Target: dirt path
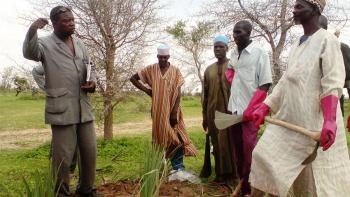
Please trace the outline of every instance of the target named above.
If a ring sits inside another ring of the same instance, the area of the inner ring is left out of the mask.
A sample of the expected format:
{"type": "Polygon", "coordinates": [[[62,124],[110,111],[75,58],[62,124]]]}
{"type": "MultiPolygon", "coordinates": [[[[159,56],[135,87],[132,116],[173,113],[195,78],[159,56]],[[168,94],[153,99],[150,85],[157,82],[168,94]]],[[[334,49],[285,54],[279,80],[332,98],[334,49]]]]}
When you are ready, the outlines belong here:
{"type": "MultiPolygon", "coordinates": [[[[51,132],[50,129],[25,129],[27,130],[15,131],[6,131],[0,132],[0,150],[9,149],[31,148],[36,147],[41,144],[50,140],[51,136],[51,132]]],[[[132,123],[128,122],[129,123],[116,124],[114,127],[114,136],[125,136],[146,133],[151,131],[151,121],[136,122],[132,123]]],[[[187,128],[199,126],[201,125],[202,118],[200,117],[191,118],[185,119],[185,123],[187,128]]],[[[103,136],[103,131],[97,128],[97,136],[103,136]]]]}

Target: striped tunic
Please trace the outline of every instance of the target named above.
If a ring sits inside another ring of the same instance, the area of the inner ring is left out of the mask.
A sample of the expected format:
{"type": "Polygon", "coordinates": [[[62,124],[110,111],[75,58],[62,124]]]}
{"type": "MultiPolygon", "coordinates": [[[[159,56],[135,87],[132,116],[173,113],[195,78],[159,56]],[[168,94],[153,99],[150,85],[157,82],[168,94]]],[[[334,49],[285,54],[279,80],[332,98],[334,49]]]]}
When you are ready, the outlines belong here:
{"type": "Polygon", "coordinates": [[[166,73],[162,74],[158,64],[154,64],[146,67],[138,72],[141,81],[151,87],[152,91],[152,109],[151,113],[152,119],[152,138],[153,142],[166,148],[168,153],[172,152],[172,148],[174,147],[183,146],[185,156],[197,156],[197,151],[188,136],[185,127],[181,106],[179,106],[177,117],[178,123],[174,128],[171,127],[169,119],[170,119],[170,114],[176,102],[177,97],[182,95],[178,95],[178,88],[181,87],[184,81],[179,69],[172,65],[170,65],[166,73]]]}

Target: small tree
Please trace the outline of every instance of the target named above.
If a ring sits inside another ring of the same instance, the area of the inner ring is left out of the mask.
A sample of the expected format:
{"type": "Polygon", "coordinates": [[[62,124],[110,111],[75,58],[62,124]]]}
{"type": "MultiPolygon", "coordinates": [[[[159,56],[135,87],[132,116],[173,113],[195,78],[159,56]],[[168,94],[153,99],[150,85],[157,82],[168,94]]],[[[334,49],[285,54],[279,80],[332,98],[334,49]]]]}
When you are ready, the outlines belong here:
{"type": "MultiPolygon", "coordinates": [[[[284,64],[282,58],[282,54],[284,50],[296,37],[295,33],[290,30],[294,24],[292,17],[293,6],[295,1],[289,0],[234,0],[236,1],[228,0],[213,0],[208,6],[204,14],[210,13],[222,27],[233,27],[236,22],[243,19],[248,19],[252,21],[254,30],[254,37],[261,37],[270,45],[271,49],[272,68],[273,70],[275,84],[280,78],[284,69],[284,64]]],[[[330,20],[340,24],[344,23],[348,20],[347,13],[343,7],[335,1],[328,1],[325,13],[330,20]],[[339,14],[341,11],[342,15],[339,14]]]]}
{"type": "Polygon", "coordinates": [[[5,67],[1,73],[1,80],[0,89],[7,90],[11,89],[12,83],[13,85],[14,72],[14,68],[9,66],[7,67],[5,67]]]}
{"type": "Polygon", "coordinates": [[[209,22],[199,22],[197,23],[189,29],[186,28],[186,22],[182,21],[178,21],[174,26],[167,26],[166,30],[176,41],[179,46],[184,50],[187,55],[188,56],[182,55],[178,60],[183,63],[188,67],[187,74],[195,75],[203,88],[203,84],[204,86],[203,72],[205,60],[203,56],[204,56],[204,52],[208,49],[209,45],[209,40],[214,32],[214,28],[213,23],[209,22]]]}
{"type": "Polygon", "coordinates": [[[18,94],[20,93],[28,89],[29,89],[29,85],[27,79],[26,79],[22,77],[17,76],[13,78],[14,82],[14,83],[16,91],[16,96],[20,95],[18,94]]]}
{"type": "Polygon", "coordinates": [[[158,8],[158,0],[63,0],[43,0],[39,3],[35,2],[41,10],[47,10],[58,4],[65,5],[71,7],[75,15],[77,27],[76,33],[84,42],[87,46],[93,61],[96,65],[98,76],[97,83],[98,91],[102,97],[103,108],[102,110],[104,126],[104,139],[113,139],[113,111],[120,101],[124,100],[126,95],[125,91],[128,87],[128,80],[131,74],[135,72],[135,67],[142,59],[145,49],[151,40],[147,40],[148,35],[153,32],[156,23],[158,22],[156,12],[158,8]]]}

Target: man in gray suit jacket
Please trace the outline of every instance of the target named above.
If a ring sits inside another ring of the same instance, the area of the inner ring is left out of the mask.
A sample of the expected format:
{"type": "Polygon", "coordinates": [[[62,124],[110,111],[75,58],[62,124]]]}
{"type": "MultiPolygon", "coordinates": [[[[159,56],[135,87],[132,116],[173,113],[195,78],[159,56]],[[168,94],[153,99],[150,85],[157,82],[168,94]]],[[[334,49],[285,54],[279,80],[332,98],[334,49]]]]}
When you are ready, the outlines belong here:
{"type": "Polygon", "coordinates": [[[95,91],[96,84],[95,83],[96,78],[93,65],[91,66],[89,55],[82,41],[73,35],[75,30],[74,16],[70,8],[62,6],[57,6],[50,11],[50,19],[54,28],[54,32],[49,36],[38,38],[37,30],[45,27],[48,23],[48,19],[40,18],[31,25],[27,33],[23,46],[23,54],[25,58],[36,61],[41,61],[44,69],[45,77],[45,91],[46,95],[45,118],[45,123],[51,124],[52,134],[52,161],[55,172],[57,173],[58,183],[57,189],[60,196],[70,196],[69,185],[69,167],[74,154],[76,145],[79,147],[80,159],[80,174],[79,183],[77,187],[77,196],[98,196],[93,188],[93,184],[95,179],[96,159],[96,139],[93,121],[94,119],[89,98],[87,94],[95,91]]]}
{"type": "MultiPolygon", "coordinates": [[[[45,92],[45,74],[44,69],[42,65],[36,65],[32,70],[32,75],[35,81],[39,88],[45,92]]],[[[70,174],[74,174],[74,173],[76,166],[78,155],[78,148],[76,148],[72,161],[70,167],[70,174]]],[[[52,147],[51,145],[49,157],[51,160],[52,154],[52,147]]]]}

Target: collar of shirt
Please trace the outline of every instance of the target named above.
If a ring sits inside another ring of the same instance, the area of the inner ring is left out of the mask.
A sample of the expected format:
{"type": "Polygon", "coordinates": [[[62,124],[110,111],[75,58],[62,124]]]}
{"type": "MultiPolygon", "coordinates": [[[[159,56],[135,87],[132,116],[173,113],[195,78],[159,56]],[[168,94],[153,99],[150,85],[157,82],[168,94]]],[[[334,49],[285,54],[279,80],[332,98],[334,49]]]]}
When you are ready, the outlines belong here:
{"type": "MultiPolygon", "coordinates": [[[[254,47],[254,43],[252,41],[247,47],[242,50],[242,53],[245,51],[250,54],[252,51],[254,47]]],[[[236,53],[238,58],[239,52],[238,51],[238,47],[235,47],[234,51],[235,55],[236,53]]]]}
{"type": "MultiPolygon", "coordinates": [[[[232,52],[230,62],[228,66],[230,68],[235,68],[237,63],[239,59],[239,54],[238,49],[236,46],[232,52]]],[[[253,49],[254,49],[255,45],[252,41],[246,48],[244,48],[241,54],[241,57],[246,51],[249,54],[251,54],[253,49]]]]}
{"type": "MultiPolygon", "coordinates": [[[[56,43],[57,44],[65,44],[65,42],[58,37],[53,31],[51,34],[51,36],[56,43]]],[[[76,43],[76,39],[74,35],[71,35],[73,43],[75,44],[76,43]]]]}
{"type": "Polygon", "coordinates": [[[299,41],[299,45],[300,45],[306,41],[309,37],[310,36],[304,35],[300,37],[299,41]]]}
{"type": "MultiPolygon", "coordinates": [[[[244,48],[242,52],[245,51],[249,53],[250,54],[251,53],[253,48],[254,48],[254,45],[252,41],[246,48],[244,48]]],[[[238,48],[236,47],[237,52],[238,52],[238,48]]]]}

